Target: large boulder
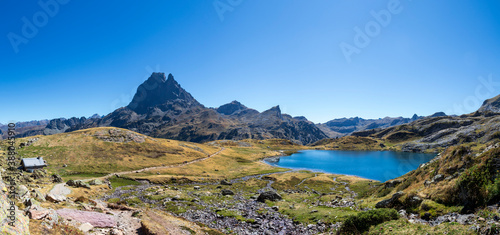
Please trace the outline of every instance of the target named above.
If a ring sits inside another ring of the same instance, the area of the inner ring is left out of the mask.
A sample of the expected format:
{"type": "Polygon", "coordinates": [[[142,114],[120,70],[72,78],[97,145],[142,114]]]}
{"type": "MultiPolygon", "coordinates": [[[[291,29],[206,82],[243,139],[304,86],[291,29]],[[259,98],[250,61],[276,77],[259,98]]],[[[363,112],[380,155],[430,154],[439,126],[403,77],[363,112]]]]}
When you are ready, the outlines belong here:
{"type": "Polygon", "coordinates": [[[23,185],[18,185],[17,188],[17,192],[18,196],[22,198],[24,197],[28,197],[30,196],[29,191],[27,187],[23,185]]]}
{"type": "Polygon", "coordinates": [[[388,181],[384,183],[384,187],[387,188],[392,188],[396,186],[401,183],[403,182],[400,180],[390,180],[392,181],[388,181]]]}
{"type": "Polygon", "coordinates": [[[68,186],[79,187],[90,189],[90,185],[80,180],[70,180],[66,183],[68,186]]]}
{"type": "Polygon", "coordinates": [[[103,184],[102,180],[98,179],[94,179],[90,181],[89,184],[90,185],[102,185],[103,184]]]}
{"type": "Polygon", "coordinates": [[[46,195],[46,200],[48,200],[48,201],[57,203],[59,202],[66,201],[66,197],[62,195],[54,194],[50,193],[46,195]]]}
{"type": "Polygon", "coordinates": [[[232,190],[223,189],[222,191],[221,189],[221,193],[223,196],[230,195],[234,195],[234,192],[230,191],[232,190]]]}
{"type": "Polygon", "coordinates": [[[262,193],[258,196],[257,201],[265,203],[264,202],[267,200],[274,201],[281,200],[282,198],[279,194],[273,191],[267,191],[262,193]]]}
{"type": "Polygon", "coordinates": [[[81,223],[89,223],[95,227],[108,228],[112,228],[117,226],[117,222],[113,216],[107,214],[95,212],[77,210],[64,208],[64,209],[57,210],[57,214],[66,219],[69,219],[77,221],[81,223]]]}
{"type": "Polygon", "coordinates": [[[431,182],[437,183],[438,182],[443,180],[444,178],[444,176],[440,174],[436,174],[438,175],[434,176],[431,182]]]}
{"type": "Polygon", "coordinates": [[[378,202],[375,206],[377,208],[396,208],[398,209],[402,207],[402,204],[398,199],[405,194],[401,191],[392,195],[392,197],[388,199],[378,202]]]}
{"type": "Polygon", "coordinates": [[[52,182],[57,183],[62,183],[63,181],[60,175],[56,174],[54,174],[51,176],[52,182]]]}
{"type": "Polygon", "coordinates": [[[30,209],[28,212],[30,219],[39,220],[40,220],[46,217],[50,212],[50,210],[46,209],[42,209],[38,210],[30,209]]]}
{"type": "Polygon", "coordinates": [[[38,169],[36,170],[34,170],[31,176],[32,178],[37,179],[45,178],[46,176],[46,171],[38,169]]]}
{"type": "Polygon", "coordinates": [[[36,199],[40,201],[45,201],[45,197],[44,194],[41,193],[40,190],[36,189],[33,189],[32,192],[32,196],[36,199]]]}

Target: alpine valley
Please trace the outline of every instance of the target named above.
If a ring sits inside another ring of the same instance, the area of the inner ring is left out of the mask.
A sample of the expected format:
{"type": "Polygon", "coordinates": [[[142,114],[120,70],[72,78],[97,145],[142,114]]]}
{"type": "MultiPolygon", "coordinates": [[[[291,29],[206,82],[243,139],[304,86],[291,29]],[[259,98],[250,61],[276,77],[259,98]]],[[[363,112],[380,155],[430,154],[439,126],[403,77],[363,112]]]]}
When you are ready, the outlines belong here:
{"type": "Polygon", "coordinates": [[[316,125],[304,117],[295,117],[282,113],[278,105],[261,113],[236,101],[214,108],[205,107],[179,85],[171,74],[153,73],[138,89],[130,103],[104,116],[17,122],[15,142],[7,140],[7,125],[0,125],[0,133],[4,139],[0,141],[0,171],[2,175],[0,182],[0,221],[9,219],[8,184],[15,185],[16,227],[3,225],[0,229],[4,234],[500,234],[500,96],[486,100],[476,112],[453,117],[439,111],[433,115],[374,119],[343,118],[316,125]],[[432,160],[399,177],[383,182],[353,176],[280,168],[264,163],[264,159],[273,161],[301,150],[404,151],[435,154],[432,160]],[[7,170],[9,147],[13,142],[18,158],[43,158],[48,166],[31,171],[7,170]]]}

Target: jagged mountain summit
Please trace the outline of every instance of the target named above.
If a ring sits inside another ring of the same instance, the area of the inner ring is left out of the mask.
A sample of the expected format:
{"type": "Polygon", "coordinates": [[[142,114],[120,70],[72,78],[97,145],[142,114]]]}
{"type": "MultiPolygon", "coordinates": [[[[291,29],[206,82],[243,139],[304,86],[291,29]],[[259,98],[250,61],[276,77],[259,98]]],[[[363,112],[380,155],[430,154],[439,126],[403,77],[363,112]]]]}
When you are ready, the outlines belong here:
{"type": "Polygon", "coordinates": [[[247,107],[236,101],[231,102],[216,109],[206,108],[195,99],[176,82],[172,74],[169,74],[167,80],[164,73],[153,73],[149,79],[140,85],[132,101],[127,107],[121,108],[104,117],[99,121],[98,126],[112,126],[125,128],[145,134],[158,137],[198,142],[202,142],[221,139],[260,139],[279,138],[288,139],[303,144],[312,143],[327,136],[312,123],[301,120],[295,120],[290,116],[282,115],[279,105],[261,113],[247,107]]]}
{"type": "Polygon", "coordinates": [[[181,87],[172,74],[167,76],[163,73],[153,73],[146,81],[139,86],[131,102],[125,107],[120,108],[103,117],[84,118],[56,119],[50,121],[45,128],[28,134],[53,134],[94,127],[103,127],[110,126],[124,128],[154,137],[165,138],[196,142],[202,142],[225,139],[237,140],[244,139],[267,139],[276,138],[287,139],[302,144],[309,144],[328,137],[311,122],[304,118],[295,118],[282,113],[278,105],[262,112],[249,108],[237,101],[223,105],[218,108],[208,108],[199,103],[193,96],[181,87]]]}
{"type": "Polygon", "coordinates": [[[148,112],[148,109],[163,104],[179,100],[191,106],[202,106],[194,98],[177,83],[172,74],[169,74],[167,80],[164,73],[153,73],[145,82],[138,87],[137,91],[129,105],[127,107],[135,112],[139,114],[144,114],[148,112]]]}

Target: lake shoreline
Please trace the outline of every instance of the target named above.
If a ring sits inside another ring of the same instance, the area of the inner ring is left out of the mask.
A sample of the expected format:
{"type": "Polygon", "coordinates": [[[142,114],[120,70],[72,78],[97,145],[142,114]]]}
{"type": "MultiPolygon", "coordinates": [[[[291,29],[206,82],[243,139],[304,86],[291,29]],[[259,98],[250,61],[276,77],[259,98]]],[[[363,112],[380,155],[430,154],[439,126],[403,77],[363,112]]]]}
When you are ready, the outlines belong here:
{"type": "Polygon", "coordinates": [[[275,167],[285,168],[293,170],[301,170],[338,175],[351,176],[374,181],[384,182],[398,178],[416,169],[422,164],[430,161],[436,157],[434,154],[398,152],[386,150],[380,151],[373,151],[365,150],[359,151],[351,150],[347,151],[341,150],[312,150],[308,149],[295,151],[291,154],[269,157],[261,159],[262,163],[275,167]],[[317,156],[311,155],[311,153],[320,153],[319,161],[317,156]],[[354,173],[345,172],[350,170],[354,173]]]}

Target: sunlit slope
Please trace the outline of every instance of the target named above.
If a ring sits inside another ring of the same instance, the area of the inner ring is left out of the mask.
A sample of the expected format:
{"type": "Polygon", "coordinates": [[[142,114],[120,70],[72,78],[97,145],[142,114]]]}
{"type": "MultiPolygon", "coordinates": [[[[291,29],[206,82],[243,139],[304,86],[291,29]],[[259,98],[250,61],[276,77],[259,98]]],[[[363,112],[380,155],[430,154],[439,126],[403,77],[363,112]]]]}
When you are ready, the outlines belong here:
{"type": "MultiPolygon", "coordinates": [[[[21,157],[34,157],[41,156],[47,161],[49,170],[63,175],[76,174],[109,173],[140,169],[148,167],[179,164],[206,157],[218,151],[221,147],[172,140],[152,138],[141,134],[124,129],[109,127],[101,127],[82,130],[48,136],[40,136],[18,139],[15,145],[28,145],[17,150],[21,157]]],[[[6,145],[5,140],[1,145],[6,145]]]]}

